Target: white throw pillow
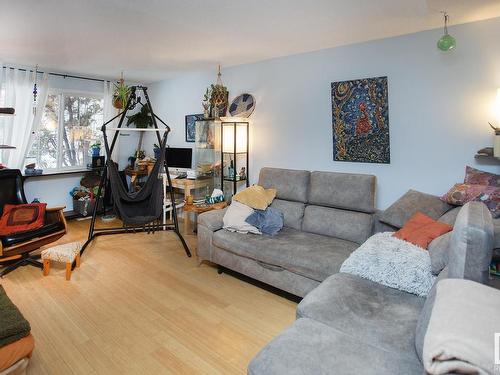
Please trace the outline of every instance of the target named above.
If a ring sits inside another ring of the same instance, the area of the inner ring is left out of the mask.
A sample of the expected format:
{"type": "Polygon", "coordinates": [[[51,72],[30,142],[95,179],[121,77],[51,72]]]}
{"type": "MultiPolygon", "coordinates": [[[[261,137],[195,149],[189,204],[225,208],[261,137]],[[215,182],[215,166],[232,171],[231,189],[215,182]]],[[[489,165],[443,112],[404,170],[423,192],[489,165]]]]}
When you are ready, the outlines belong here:
{"type": "Polygon", "coordinates": [[[223,218],[223,228],[232,232],[261,234],[261,232],[255,227],[245,221],[253,212],[252,208],[241,203],[233,200],[231,204],[227,209],[225,214],[223,218]]]}

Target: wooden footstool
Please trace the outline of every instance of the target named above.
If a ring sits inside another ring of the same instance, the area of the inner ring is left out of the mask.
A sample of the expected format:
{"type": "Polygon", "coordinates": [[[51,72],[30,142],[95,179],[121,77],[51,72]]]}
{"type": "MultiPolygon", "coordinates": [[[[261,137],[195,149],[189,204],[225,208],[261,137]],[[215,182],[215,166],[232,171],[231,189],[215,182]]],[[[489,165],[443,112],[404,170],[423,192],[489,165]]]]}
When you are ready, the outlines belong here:
{"type": "Polygon", "coordinates": [[[46,276],[49,274],[50,268],[50,261],[65,262],[66,264],[66,280],[70,280],[71,274],[72,263],[76,260],[76,267],[80,267],[80,251],[82,246],[80,242],[73,242],[71,243],[63,244],[46,249],[41,252],[41,257],[43,261],[43,275],[46,276]]]}

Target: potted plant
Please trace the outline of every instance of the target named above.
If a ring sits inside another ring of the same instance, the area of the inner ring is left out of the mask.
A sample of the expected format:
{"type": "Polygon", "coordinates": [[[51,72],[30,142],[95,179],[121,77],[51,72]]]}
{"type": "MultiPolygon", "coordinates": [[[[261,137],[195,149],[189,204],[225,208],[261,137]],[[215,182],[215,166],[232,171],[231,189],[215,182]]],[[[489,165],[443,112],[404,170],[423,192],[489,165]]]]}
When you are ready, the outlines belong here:
{"type": "MultiPolygon", "coordinates": [[[[153,126],[153,119],[149,110],[148,106],[143,105],[140,111],[130,116],[127,116],[127,121],[126,125],[127,127],[134,124],[136,128],[147,128],[153,126]]],[[[139,140],[138,145],[136,150],[137,152],[141,151],[144,132],[140,132],[139,140]]]]}
{"type": "Polygon", "coordinates": [[[211,105],[210,101],[212,93],[211,91],[211,87],[209,88],[207,88],[205,93],[203,99],[202,105],[204,109],[204,118],[207,119],[210,117],[210,105],[211,105]]]}
{"type": "Polygon", "coordinates": [[[90,146],[90,151],[91,149],[92,155],[93,157],[97,157],[100,156],[101,145],[98,141],[90,146]]]}
{"type": "Polygon", "coordinates": [[[122,77],[118,83],[119,84],[114,84],[113,102],[113,106],[118,109],[122,110],[125,109],[127,104],[130,93],[130,89],[125,83],[124,79],[122,77]]]}

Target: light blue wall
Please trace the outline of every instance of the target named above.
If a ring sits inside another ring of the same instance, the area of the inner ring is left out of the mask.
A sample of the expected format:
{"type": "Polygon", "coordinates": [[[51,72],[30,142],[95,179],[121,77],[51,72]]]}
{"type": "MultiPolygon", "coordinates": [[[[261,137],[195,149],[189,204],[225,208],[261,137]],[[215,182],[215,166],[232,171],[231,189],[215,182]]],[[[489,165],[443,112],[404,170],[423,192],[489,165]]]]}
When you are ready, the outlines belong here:
{"type": "MultiPolygon", "coordinates": [[[[231,99],[243,92],[253,93],[257,102],[251,125],[251,154],[250,179],[256,183],[260,167],[266,166],[375,174],[378,179],[377,203],[379,208],[385,208],[410,188],[441,195],[456,182],[463,181],[465,164],[500,173],[497,165],[476,164],[473,156],[478,149],[492,145],[492,132],[487,123],[492,120],[491,106],[500,83],[500,48],[498,42],[500,31],[500,17],[491,20],[451,27],[450,32],[457,40],[457,49],[449,54],[440,53],[435,47],[442,30],[434,30],[398,37],[324,50],[223,69],[223,80],[229,89],[231,99]],[[376,76],[388,76],[391,150],[391,165],[383,165],[343,162],[333,162],[332,157],[331,102],[330,93],[330,82],[376,76]]],[[[184,146],[184,115],[201,112],[201,99],[206,87],[215,80],[215,72],[197,72],[151,85],[151,98],[158,114],[173,127],[170,146],[184,146]]]]}

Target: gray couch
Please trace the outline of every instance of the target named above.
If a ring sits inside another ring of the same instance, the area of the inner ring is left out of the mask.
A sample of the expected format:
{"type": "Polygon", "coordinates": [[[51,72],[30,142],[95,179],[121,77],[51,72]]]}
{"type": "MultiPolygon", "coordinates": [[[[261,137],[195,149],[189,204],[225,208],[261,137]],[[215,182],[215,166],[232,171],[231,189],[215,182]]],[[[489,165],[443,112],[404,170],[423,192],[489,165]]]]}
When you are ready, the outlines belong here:
{"type": "Polygon", "coordinates": [[[462,278],[484,283],[488,282],[488,270],[493,244],[493,226],[490,213],[482,203],[475,202],[465,205],[459,212],[453,229],[447,266],[443,269],[426,299],[394,289],[348,274],[338,273],[328,278],[302,300],[297,309],[297,320],[293,325],[269,343],[250,363],[248,373],[252,375],[342,374],[423,374],[422,355],[424,337],[435,300],[436,283],[443,278],[462,278]]]}
{"type": "Polygon", "coordinates": [[[296,295],[302,297],[315,288],[328,277],[338,272],[344,260],[362,243],[372,234],[376,181],[375,176],[370,175],[263,168],[259,176],[259,184],[266,188],[277,188],[277,196],[271,206],[278,209],[284,213],[284,228],[275,236],[243,234],[222,230],[224,210],[211,211],[200,215],[198,219],[198,247],[197,252],[200,259],[210,261],[296,295]]]}

